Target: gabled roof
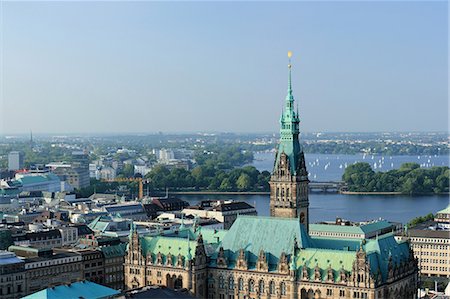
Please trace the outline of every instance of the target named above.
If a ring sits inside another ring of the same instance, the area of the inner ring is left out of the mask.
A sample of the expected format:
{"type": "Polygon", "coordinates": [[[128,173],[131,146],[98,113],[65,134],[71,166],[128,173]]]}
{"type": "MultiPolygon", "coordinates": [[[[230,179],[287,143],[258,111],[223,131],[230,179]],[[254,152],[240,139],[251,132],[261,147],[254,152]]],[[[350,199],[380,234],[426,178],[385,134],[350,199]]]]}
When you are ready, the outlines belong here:
{"type": "Polygon", "coordinates": [[[372,273],[377,273],[379,268],[381,272],[382,277],[382,281],[385,281],[387,279],[389,258],[391,255],[393,264],[400,265],[402,261],[407,261],[409,257],[410,253],[409,246],[407,242],[400,242],[400,243],[396,241],[393,234],[389,233],[379,237],[375,239],[371,239],[367,241],[363,248],[367,254],[368,259],[370,263],[372,273]]]}
{"type": "Polygon", "coordinates": [[[264,250],[268,257],[269,263],[276,264],[283,251],[287,255],[292,254],[294,247],[294,238],[300,248],[306,248],[311,246],[311,240],[302,224],[300,224],[298,219],[292,218],[286,218],[247,216],[243,216],[239,215],[228,232],[224,235],[221,245],[230,259],[235,259],[240,249],[244,249],[250,262],[256,262],[260,250],[264,250]]]}
{"type": "Polygon", "coordinates": [[[156,236],[150,237],[146,236],[141,238],[141,247],[143,255],[146,256],[152,254],[153,259],[156,259],[156,254],[161,253],[163,257],[163,261],[165,262],[167,256],[170,254],[174,256],[173,262],[175,263],[176,257],[180,254],[185,258],[185,262],[188,257],[190,251],[191,256],[194,254],[197,244],[196,240],[191,240],[187,238],[173,237],[160,236],[156,236]]]}
{"type": "Polygon", "coordinates": [[[98,299],[111,297],[111,296],[120,294],[120,292],[116,290],[107,287],[88,281],[84,281],[80,282],[76,282],[68,285],[62,285],[45,289],[22,298],[27,299],[58,299],[62,298],[69,299],[77,299],[81,298],[88,299],[98,299]]]}
{"type": "MultiPolygon", "coordinates": [[[[296,269],[302,274],[303,267],[307,266],[308,272],[310,277],[314,277],[314,270],[317,265],[322,271],[329,269],[330,266],[333,271],[335,278],[339,278],[339,271],[343,269],[348,272],[352,271],[353,262],[356,258],[356,253],[353,251],[342,251],[321,249],[311,248],[306,248],[308,249],[299,250],[296,257],[296,269]]],[[[323,280],[325,280],[327,276],[326,275],[322,275],[323,280]]]]}
{"type": "Polygon", "coordinates": [[[126,243],[122,243],[117,245],[104,246],[100,249],[106,258],[120,257],[125,256],[126,252],[127,245],[126,243]]]}

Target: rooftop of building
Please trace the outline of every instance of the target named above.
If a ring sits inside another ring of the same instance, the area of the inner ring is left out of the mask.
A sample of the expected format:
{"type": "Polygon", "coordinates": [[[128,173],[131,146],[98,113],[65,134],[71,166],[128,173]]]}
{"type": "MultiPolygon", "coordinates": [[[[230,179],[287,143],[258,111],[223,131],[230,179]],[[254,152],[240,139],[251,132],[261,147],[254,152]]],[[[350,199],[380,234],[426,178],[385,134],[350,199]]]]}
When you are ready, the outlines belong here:
{"type": "Polygon", "coordinates": [[[381,230],[385,230],[391,228],[392,224],[384,220],[379,221],[375,221],[365,224],[357,226],[358,225],[347,225],[325,224],[309,224],[310,231],[325,232],[330,232],[337,233],[335,232],[350,234],[366,234],[377,231],[381,230]]]}
{"type": "Polygon", "coordinates": [[[58,299],[62,298],[69,299],[95,299],[106,298],[121,294],[116,290],[107,287],[88,281],[82,281],[64,285],[62,285],[48,288],[24,297],[24,299],[58,299]]]}
{"type": "Polygon", "coordinates": [[[164,287],[158,286],[147,286],[147,287],[125,291],[125,298],[141,299],[156,298],[174,298],[187,299],[194,298],[184,289],[180,290],[176,290],[164,287]]]}
{"type": "Polygon", "coordinates": [[[447,207],[437,212],[436,214],[450,214],[450,203],[447,207]]]}
{"type": "Polygon", "coordinates": [[[6,251],[0,251],[0,265],[14,264],[18,263],[22,263],[24,262],[23,260],[18,258],[14,253],[6,251]]]}
{"type": "Polygon", "coordinates": [[[244,210],[251,209],[255,209],[254,207],[246,202],[238,201],[234,201],[232,202],[228,202],[219,204],[218,206],[213,208],[214,210],[224,212],[229,211],[244,210]]]}

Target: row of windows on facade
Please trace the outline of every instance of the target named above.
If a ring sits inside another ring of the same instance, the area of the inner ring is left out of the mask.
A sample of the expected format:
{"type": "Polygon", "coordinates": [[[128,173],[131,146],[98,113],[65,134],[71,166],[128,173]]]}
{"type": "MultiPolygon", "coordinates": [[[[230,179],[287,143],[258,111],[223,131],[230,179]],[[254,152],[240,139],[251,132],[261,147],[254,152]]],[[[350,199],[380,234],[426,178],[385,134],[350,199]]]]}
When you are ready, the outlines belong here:
{"type": "Polygon", "coordinates": [[[2,287],[0,287],[0,295],[8,295],[13,293],[21,293],[22,291],[22,286],[23,285],[19,284],[16,286],[16,290],[14,290],[14,286],[8,286],[4,288],[2,287]]]}
{"type": "Polygon", "coordinates": [[[15,278],[16,281],[17,280],[22,280],[23,278],[23,276],[21,275],[18,275],[14,276],[9,276],[4,279],[3,277],[1,278],[0,279],[0,283],[7,282],[12,282],[14,280],[13,278],[15,278]]]}
{"type": "Polygon", "coordinates": [[[436,256],[447,257],[448,256],[448,252],[433,252],[423,251],[425,252],[421,252],[420,255],[426,256],[427,255],[432,256],[436,256]]]}
{"type": "MultiPolygon", "coordinates": [[[[450,243],[450,239],[442,239],[424,238],[414,238],[413,236],[412,240],[413,242],[417,242],[436,243],[450,243]]],[[[416,246],[424,248],[433,248],[429,246],[435,246],[437,245],[422,244],[420,245],[416,245],[416,246]]]]}
{"type": "Polygon", "coordinates": [[[102,266],[103,264],[104,263],[100,261],[100,262],[97,263],[99,264],[95,263],[90,263],[92,264],[87,263],[85,264],[85,268],[95,267],[98,266],[102,266]]]}
{"type": "Polygon", "coordinates": [[[291,128],[295,129],[299,129],[299,128],[298,124],[294,124],[292,127],[291,124],[282,124],[282,129],[291,129],[291,128]]]}
{"type": "Polygon", "coordinates": [[[277,187],[276,190],[276,197],[290,197],[290,189],[289,187],[285,188],[283,188],[277,187]]]}
{"type": "Polygon", "coordinates": [[[443,259],[445,260],[439,259],[433,259],[423,258],[418,260],[423,263],[445,264],[449,264],[449,260],[443,259]]]}
{"type": "Polygon", "coordinates": [[[437,271],[446,272],[450,273],[450,267],[446,267],[430,266],[424,266],[420,267],[422,269],[420,270],[431,271],[437,271]]]}
{"type": "Polygon", "coordinates": [[[56,265],[65,263],[70,262],[75,262],[76,260],[76,258],[68,258],[64,260],[59,260],[51,261],[36,263],[31,265],[31,268],[35,268],[45,266],[56,265]]]}
{"type": "Polygon", "coordinates": [[[354,237],[358,238],[359,237],[363,237],[363,235],[359,234],[352,234],[344,233],[326,232],[311,232],[311,235],[324,236],[339,236],[354,237]]]}
{"type": "Polygon", "coordinates": [[[112,266],[114,267],[109,267],[105,268],[105,272],[107,273],[118,272],[122,272],[123,270],[123,266],[112,266]]]}
{"type": "Polygon", "coordinates": [[[81,268],[79,265],[67,265],[69,266],[55,267],[45,268],[40,270],[34,271],[33,270],[30,274],[30,277],[37,277],[45,275],[49,275],[70,272],[78,271],[82,269],[81,268]]]}
{"type": "Polygon", "coordinates": [[[106,281],[106,283],[114,282],[118,282],[123,281],[124,277],[123,274],[115,274],[111,275],[107,275],[105,279],[106,281]]]}
{"type": "MultiPolygon", "coordinates": [[[[353,294],[353,298],[368,299],[368,293],[364,292],[360,292],[354,291],[353,294]]],[[[271,295],[275,294],[275,284],[272,280],[269,284],[269,292],[271,295]]],[[[264,281],[261,280],[258,285],[258,293],[264,293],[265,289],[264,288],[264,281]]],[[[280,295],[286,295],[286,287],[283,281],[280,285],[280,295]]],[[[249,280],[249,292],[254,292],[254,284],[253,280],[249,280]]],[[[231,276],[229,279],[229,289],[234,289],[234,284],[233,279],[231,276]]],[[[225,287],[223,277],[221,281],[219,276],[219,288],[224,289],[225,287]]],[[[240,279],[238,284],[239,286],[239,290],[242,291],[244,287],[242,278],[240,279]]],[[[346,290],[339,290],[339,297],[346,297],[346,290]]],[[[327,289],[327,296],[333,296],[333,289],[327,289]]],[[[226,294],[219,294],[219,297],[224,299],[226,294]]],[[[230,299],[234,299],[234,295],[231,294],[227,297],[230,299]]]]}
{"type": "MultiPolygon", "coordinates": [[[[248,291],[250,292],[254,292],[256,291],[256,287],[255,282],[252,278],[248,282],[248,291]]],[[[261,279],[258,284],[258,292],[260,293],[264,293],[265,291],[265,282],[261,279]]],[[[234,290],[235,286],[234,279],[231,275],[228,279],[228,287],[230,290],[234,290]]],[[[269,293],[271,294],[275,294],[276,286],[274,281],[270,281],[269,284],[269,293]]],[[[286,284],[282,281],[279,286],[281,296],[282,295],[286,295],[286,284]]],[[[219,276],[219,289],[224,289],[226,288],[225,284],[225,280],[223,276],[219,276]]],[[[244,279],[239,277],[238,282],[238,290],[240,291],[244,291],[244,279]]],[[[212,289],[215,286],[211,285],[212,289]]]]}

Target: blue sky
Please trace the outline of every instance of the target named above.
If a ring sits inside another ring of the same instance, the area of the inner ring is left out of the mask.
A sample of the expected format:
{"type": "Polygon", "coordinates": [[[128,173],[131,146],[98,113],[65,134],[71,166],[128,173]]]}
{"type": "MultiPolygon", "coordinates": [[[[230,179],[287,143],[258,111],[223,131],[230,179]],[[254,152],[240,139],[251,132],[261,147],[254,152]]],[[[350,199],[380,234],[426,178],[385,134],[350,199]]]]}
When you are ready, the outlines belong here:
{"type": "Polygon", "coordinates": [[[302,131],[445,131],[448,126],[448,25],[447,2],[385,2],[76,2],[2,2],[2,83],[1,130],[6,133],[34,132],[39,133],[154,132],[220,131],[235,132],[278,132],[278,122],[287,88],[287,50],[293,51],[293,81],[294,97],[299,104],[302,131]]]}

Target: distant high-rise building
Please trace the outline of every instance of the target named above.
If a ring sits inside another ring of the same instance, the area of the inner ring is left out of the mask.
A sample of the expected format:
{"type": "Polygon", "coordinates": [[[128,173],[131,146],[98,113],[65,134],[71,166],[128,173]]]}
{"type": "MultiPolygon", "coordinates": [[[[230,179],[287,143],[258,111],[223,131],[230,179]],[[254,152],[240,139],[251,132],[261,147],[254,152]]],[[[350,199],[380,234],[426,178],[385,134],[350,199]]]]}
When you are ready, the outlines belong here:
{"type": "Polygon", "coordinates": [[[18,151],[11,151],[8,156],[8,170],[18,170],[23,168],[24,166],[24,156],[22,152],[18,151]]]}
{"type": "Polygon", "coordinates": [[[288,91],[285,102],[285,107],[280,119],[280,142],[276,154],[273,172],[270,181],[270,215],[275,217],[298,218],[308,231],[309,215],[308,210],[309,205],[308,194],[309,190],[308,185],[309,183],[304,154],[299,142],[299,124],[300,122],[298,110],[294,112],[294,99],[292,91],[291,78],[291,64],[289,64],[288,91]]]}
{"type": "Polygon", "coordinates": [[[72,152],[72,163],[59,162],[47,164],[46,166],[51,168],[52,172],[58,175],[62,181],[66,181],[74,188],[78,189],[86,187],[90,185],[89,160],[88,155],[83,152],[72,152]]]}

